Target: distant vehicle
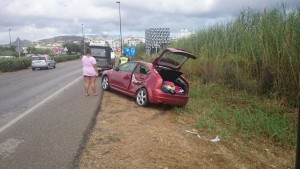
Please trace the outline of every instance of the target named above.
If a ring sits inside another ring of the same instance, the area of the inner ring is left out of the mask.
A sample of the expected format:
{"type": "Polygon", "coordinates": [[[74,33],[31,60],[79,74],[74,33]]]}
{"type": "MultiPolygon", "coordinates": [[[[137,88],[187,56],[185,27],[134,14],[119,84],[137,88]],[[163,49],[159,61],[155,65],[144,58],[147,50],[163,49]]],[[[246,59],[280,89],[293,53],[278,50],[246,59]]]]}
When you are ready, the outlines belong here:
{"type": "Polygon", "coordinates": [[[48,55],[34,55],[33,57],[32,55],[32,60],[31,64],[32,70],[34,70],[38,68],[41,69],[43,69],[56,68],[56,64],[55,60],[48,55]]]}
{"type": "Polygon", "coordinates": [[[102,89],[106,91],[111,89],[135,98],[136,102],[139,106],[145,106],[149,103],[183,106],[187,104],[189,97],[189,84],[187,80],[182,76],[182,72],[178,71],[182,68],[181,67],[189,58],[196,59],[196,56],[186,51],[180,49],[170,48],[166,48],[153,62],[152,64],[147,62],[141,61],[130,61],[123,64],[113,69],[104,71],[102,74],[102,89]]]}
{"type": "Polygon", "coordinates": [[[91,45],[89,46],[91,50],[91,55],[96,59],[97,67],[99,74],[100,75],[104,70],[108,70],[112,68],[113,68],[112,57],[112,50],[110,46],[105,46],[91,45]]]}
{"type": "Polygon", "coordinates": [[[29,57],[35,56],[35,54],[27,54],[24,56],[29,57]]]}

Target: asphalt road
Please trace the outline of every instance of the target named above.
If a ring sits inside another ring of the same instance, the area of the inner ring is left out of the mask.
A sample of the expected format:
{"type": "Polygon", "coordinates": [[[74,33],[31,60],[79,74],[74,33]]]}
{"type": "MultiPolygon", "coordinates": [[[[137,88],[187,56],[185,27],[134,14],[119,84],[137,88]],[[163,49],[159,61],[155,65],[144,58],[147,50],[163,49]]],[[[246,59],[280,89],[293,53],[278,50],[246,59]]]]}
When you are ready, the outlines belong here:
{"type": "Polygon", "coordinates": [[[73,168],[76,164],[78,155],[82,147],[85,137],[88,133],[91,126],[96,115],[99,110],[101,93],[100,86],[100,78],[97,79],[97,84],[98,96],[84,96],[83,85],[83,79],[81,75],[81,62],[80,64],[80,60],[58,63],[55,69],[31,71],[31,69],[9,73],[0,74],[0,169],[34,169],[73,168]]]}

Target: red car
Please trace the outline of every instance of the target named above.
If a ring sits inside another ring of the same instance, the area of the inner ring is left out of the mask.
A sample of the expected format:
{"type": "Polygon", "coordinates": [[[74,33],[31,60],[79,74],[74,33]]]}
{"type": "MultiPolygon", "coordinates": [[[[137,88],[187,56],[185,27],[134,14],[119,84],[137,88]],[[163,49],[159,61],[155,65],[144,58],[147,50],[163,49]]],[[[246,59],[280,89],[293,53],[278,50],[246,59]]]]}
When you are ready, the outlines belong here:
{"type": "Polygon", "coordinates": [[[167,48],[151,63],[140,61],[130,61],[115,68],[110,70],[105,70],[102,75],[102,89],[106,91],[110,89],[114,90],[135,98],[136,102],[140,106],[145,106],[149,103],[183,106],[187,104],[189,97],[189,85],[186,79],[183,77],[181,72],[179,71],[181,67],[189,58],[196,59],[196,56],[186,51],[179,49],[171,48],[167,48]]]}

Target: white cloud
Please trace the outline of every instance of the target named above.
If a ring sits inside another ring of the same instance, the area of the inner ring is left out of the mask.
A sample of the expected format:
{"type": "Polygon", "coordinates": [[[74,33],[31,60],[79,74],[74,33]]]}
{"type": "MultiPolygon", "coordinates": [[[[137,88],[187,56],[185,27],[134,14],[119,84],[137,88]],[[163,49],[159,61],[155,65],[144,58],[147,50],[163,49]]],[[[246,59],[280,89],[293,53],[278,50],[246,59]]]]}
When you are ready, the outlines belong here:
{"type": "MultiPolygon", "coordinates": [[[[32,41],[63,35],[81,35],[82,27],[82,23],[84,28],[84,34],[100,34],[105,31],[109,34],[119,34],[119,4],[114,0],[20,0],[1,0],[0,3],[1,8],[0,13],[1,18],[0,23],[0,44],[9,44],[9,29],[11,29],[11,38],[13,42],[18,37],[32,41]]],[[[253,0],[249,1],[233,0],[153,0],[149,1],[133,0],[120,0],[122,23],[122,31],[124,36],[129,35],[144,35],[145,29],[156,27],[167,27],[171,29],[171,33],[179,33],[180,29],[185,28],[192,31],[221,21],[231,19],[238,15],[240,11],[247,7],[257,9],[272,8],[281,3],[281,0],[253,0]]],[[[289,7],[294,7],[300,4],[295,0],[285,0],[284,2],[289,7]]]]}

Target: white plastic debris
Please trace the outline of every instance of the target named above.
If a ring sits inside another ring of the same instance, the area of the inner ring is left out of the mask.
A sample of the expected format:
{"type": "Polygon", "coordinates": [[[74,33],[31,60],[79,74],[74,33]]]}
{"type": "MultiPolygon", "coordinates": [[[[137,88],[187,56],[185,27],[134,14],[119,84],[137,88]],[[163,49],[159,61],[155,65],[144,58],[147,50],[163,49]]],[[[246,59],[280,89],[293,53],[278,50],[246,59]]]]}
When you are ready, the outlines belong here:
{"type": "Polygon", "coordinates": [[[186,130],[186,132],[196,135],[197,135],[197,137],[201,138],[199,134],[197,132],[193,132],[188,130],[186,130]]]}
{"type": "Polygon", "coordinates": [[[200,137],[200,135],[196,132],[191,131],[187,130],[186,131],[187,133],[191,133],[192,134],[197,135],[197,137],[208,141],[215,142],[219,142],[220,141],[220,137],[219,139],[218,135],[213,139],[210,140],[204,137],[200,137]]]}
{"type": "Polygon", "coordinates": [[[220,140],[218,136],[215,136],[217,137],[209,141],[216,142],[220,141],[220,140]]]}

